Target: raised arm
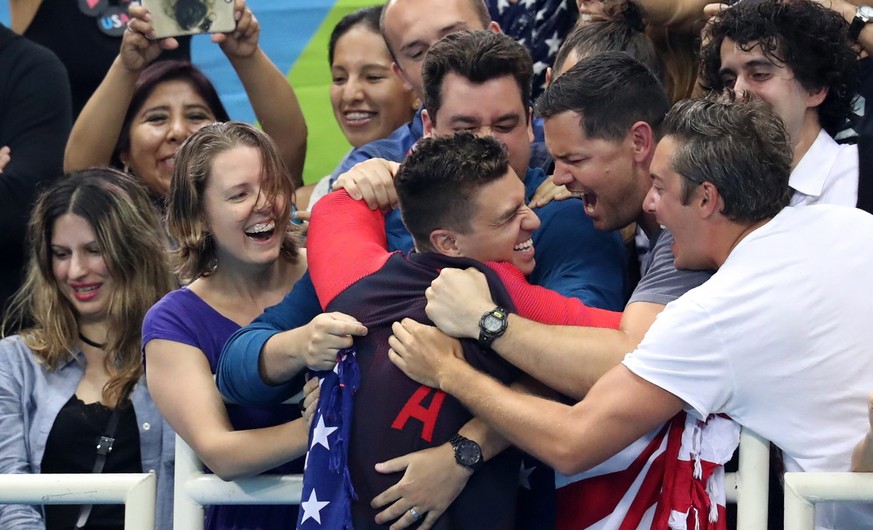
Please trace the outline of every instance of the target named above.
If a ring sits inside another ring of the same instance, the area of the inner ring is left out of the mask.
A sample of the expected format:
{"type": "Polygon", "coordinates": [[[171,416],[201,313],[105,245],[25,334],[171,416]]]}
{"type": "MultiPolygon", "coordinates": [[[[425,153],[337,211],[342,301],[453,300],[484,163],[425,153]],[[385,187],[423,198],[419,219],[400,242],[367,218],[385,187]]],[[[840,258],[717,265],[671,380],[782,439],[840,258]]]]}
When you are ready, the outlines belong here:
{"type": "Polygon", "coordinates": [[[159,56],[162,50],[176,49],[178,42],[172,38],[154,40],[147,38],[154,33],[149,21],[150,16],[143,6],[131,4],[129,11],[130,18],[129,31],[124,32],[119,53],[103,80],[83,108],[73,125],[64,155],[64,171],[69,172],[99,165],[108,165],[119,138],[140,72],[159,56]]]}
{"type": "Polygon", "coordinates": [[[307,137],[307,128],[303,114],[294,91],[286,78],[271,61],[259,46],[259,23],[243,0],[235,0],[236,29],[233,33],[213,35],[212,40],[219,43],[241,81],[258,120],[264,130],[274,141],[293,178],[295,187],[301,187],[307,137]]]}

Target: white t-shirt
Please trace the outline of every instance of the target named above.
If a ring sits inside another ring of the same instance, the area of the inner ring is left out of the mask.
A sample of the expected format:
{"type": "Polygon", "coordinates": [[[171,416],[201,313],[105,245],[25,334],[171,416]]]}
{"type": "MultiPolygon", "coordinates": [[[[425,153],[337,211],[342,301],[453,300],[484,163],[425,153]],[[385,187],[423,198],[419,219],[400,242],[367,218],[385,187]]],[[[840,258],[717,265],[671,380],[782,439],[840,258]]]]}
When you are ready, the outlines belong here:
{"type": "MultiPolygon", "coordinates": [[[[683,399],[690,414],[703,418],[712,413],[725,413],[783,449],[787,471],[849,471],[851,450],[868,429],[867,394],[873,386],[873,247],[873,216],[857,209],[826,205],[786,209],[768,223],[747,236],[733,250],[724,264],[709,281],[669,304],[658,317],[635,352],[622,361],[632,372],[683,399]]],[[[868,507],[868,523],[842,522],[834,528],[873,528],[873,507],[868,507]]],[[[833,506],[821,507],[822,516],[833,506]]],[[[832,523],[819,519],[825,529],[832,523]]]]}
{"type": "Polygon", "coordinates": [[[856,145],[839,145],[822,129],[813,143],[790,175],[789,185],[795,191],[790,202],[790,206],[821,204],[836,204],[854,207],[857,203],[858,193],[859,169],[858,150],[856,145]]]}

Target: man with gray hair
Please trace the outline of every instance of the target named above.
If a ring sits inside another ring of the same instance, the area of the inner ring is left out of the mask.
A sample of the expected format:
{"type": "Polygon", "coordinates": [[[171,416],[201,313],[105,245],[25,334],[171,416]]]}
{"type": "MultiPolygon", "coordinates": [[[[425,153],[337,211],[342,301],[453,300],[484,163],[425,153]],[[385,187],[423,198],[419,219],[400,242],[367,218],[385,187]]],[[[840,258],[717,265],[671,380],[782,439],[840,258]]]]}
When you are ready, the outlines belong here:
{"type": "MultiPolygon", "coordinates": [[[[396,327],[391,358],[409,377],[453,395],[519,447],[567,474],[592,468],[682,410],[701,421],[712,414],[725,414],[781,447],[788,471],[848,471],[853,443],[867,431],[866,398],[873,365],[868,349],[873,337],[873,303],[868,294],[873,287],[873,251],[857,248],[854,238],[844,238],[845,226],[852,226],[857,238],[873,238],[873,217],[861,210],[829,205],[786,207],[792,193],[788,185],[792,155],[791,144],[781,121],[763,102],[704,99],[681,102],[668,113],[651,166],[653,185],[644,205],[673,233],[677,267],[718,270],[709,281],[666,306],[634,352],[594,384],[584,400],[572,406],[513,391],[472,368],[462,357],[440,348],[407,348],[408,330],[421,326],[408,320],[396,327]]],[[[860,528],[873,526],[873,509],[850,505],[819,505],[819,528],[860,528]]],[[[464,289],[467,297],[481,301],[474,271],[449,270],[433,283],[429,295],[445,289],[464,289]]],[[[429,304],[427,314],[441,329],[456,336],[467,337],[478,334],[478,321],[469,322],[429,304]]]]}

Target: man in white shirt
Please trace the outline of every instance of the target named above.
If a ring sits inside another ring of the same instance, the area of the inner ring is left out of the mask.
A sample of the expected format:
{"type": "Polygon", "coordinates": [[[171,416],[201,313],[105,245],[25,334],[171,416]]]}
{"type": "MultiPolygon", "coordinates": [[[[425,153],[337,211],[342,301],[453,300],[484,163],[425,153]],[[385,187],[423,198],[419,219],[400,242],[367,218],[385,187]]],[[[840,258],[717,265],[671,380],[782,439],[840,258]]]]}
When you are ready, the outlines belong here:
{"type": "Polygon", "coordinates": [[[858,150],[856,145],[838,145],[832,137],[845,128],[848,119],[854,117],[853,103],[857,87],[857,56],[847,35],[847,23],[841,15],[811,0],[744,0],[722,11],[712,22],[709,42],[702,48],[700,76],[704,85],[720,92],[724,88],[751,92],[771,105],[784,122],[793,143],[794,159],[789,183],[794,192],[790,205],[829,204],[856,206],[858,199],[858,150]]]}

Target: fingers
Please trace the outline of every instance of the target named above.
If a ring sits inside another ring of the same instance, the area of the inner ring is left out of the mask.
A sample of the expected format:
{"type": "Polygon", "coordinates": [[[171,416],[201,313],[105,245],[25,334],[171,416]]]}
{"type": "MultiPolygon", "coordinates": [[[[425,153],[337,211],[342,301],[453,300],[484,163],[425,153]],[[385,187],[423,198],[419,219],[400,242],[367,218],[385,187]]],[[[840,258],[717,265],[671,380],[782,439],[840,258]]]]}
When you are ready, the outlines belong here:
{"type": "Polygon", "coordinates": [[[379,208],[385,210],[395,208],[398,202],[393,180],[399,165],[382,159],[371,159],[357,164],[351,169],[339,177],[333,186],[334,190],[345,189],[354,200],[364,200],[370,209],[379,208]]]}
{"type": "MultiPolygon", "coordinates": [[[[383,462],[375,464],[376,471],[380,473],[387,474],[398,472],[406,470],[410,463],[406,455],[383,462]]],[[[377,506],[375,501],[387,493],[393,488],[390,488],[374,500],[372,506],[376,508],[389,502],[390,500],[383,502],[377,506]]],[[[399,498],[399,494],[394,499],[399,498]]]]}
{"type": "Polygon", "coordinates": [[[418,530],[428,530],[433,527],[440,515],[435,512],[429,511],[426,516],[424,521],[418,526],[418,530]]]}
{"type": "Polygon", "coordinates": [[[326,314],[330,319],[331,326],[330,329],[334,331],[334,334],[357,336],[365,336],[368,331],[367,327],[360,323],[358,320],[351,316],[340,312],[334,312],[326,314]]]}
{"type": "Polygon", "coordinates": [[[400,355],[393,348],[389,348],[388,353],[389,360],[403,372],[408,375],[408,369],[407,364],[404,358],[400,355]]]}
{"type": "Polygon", "coordinates": [[[233,34],[236,39],[241,40],[251,39],[259,30],[259,24],[251,9],[245,9],[242,14],[242,15],[238,20],[236,28],[233,34]]]}
{"type": "Polygon", "coordinates": [[[725,3],[711,3],[704,6],[703,10],[704,14],[707,18],[710,18],[717,15],[722,11],[728,8],[730,6],[725,3]]]}
{"type": "Polygon", "coordinates": [[[405,321],[411,319],[404,319],[404,321],[399,322],[394,322],[392,325],[392,331],[393,335],[389,338],[389,345],[396,350],[400,350],[400,353],[403,353],[406,344],[408,344],[411,339],[411,335],[405,323],[405,321]]]}
{"type": "Polygon", "coordinates": [[[307,424],[307,425],[311,425],[313,417],[317,411],[318,403],[320,395],[320,391],[319,380],[316,378],[312,378],[304,386],[303,413],[303,417],[307,424]]]}
{"type": "Polygon", "coordinates": [[[293,219],[298,221],[301,223],[310,221],[311,212],[304,210],[298,210],[294,212],[293,219]]]}
{"type": "Polygon", "coordinates": [[[3,146],[0,150],[0,172],[1,174],[11,159],[11,149],[7,146],[3,146]]]}
{"type": "MultiPolygon", "coordinates": [[[[406,528],[418,522],[424,514],[418,509],[413,507],[413,508],[407,510],[395,523],[391,525],[390,530],[401,530],[406,528]],[[412,509],[416,509],[416,513],[418,513],[419,517],[414,517],[413,514],[412,509]]],[[[419,528],[423,528],[425,523],[423,523],[419,528]]]]}
{"type": "Polygon", "coordinates": [[[367,328],[351,316],[336,312],[317,316],[308,324],[309,334],[309,344],[304,355],[305,365],[314,370],[323,370],[332,369],[336,362],[336,356],[340,350],[351,347],[355,336],[362,336],[367,334],[367,328]]]}

